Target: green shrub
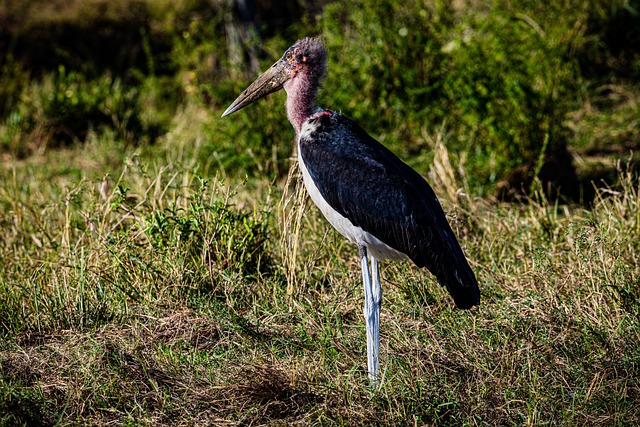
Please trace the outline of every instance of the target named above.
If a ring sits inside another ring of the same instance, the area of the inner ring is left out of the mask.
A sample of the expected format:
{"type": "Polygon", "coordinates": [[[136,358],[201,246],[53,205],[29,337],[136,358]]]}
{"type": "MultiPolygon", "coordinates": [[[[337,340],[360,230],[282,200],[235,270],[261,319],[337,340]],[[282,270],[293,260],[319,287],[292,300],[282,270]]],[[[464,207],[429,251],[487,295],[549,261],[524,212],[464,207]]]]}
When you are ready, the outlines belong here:
{"type": "Polygon", "coordinates": [[[458,11],[447,3],[437,2],[430,6],[420,1],[405,3],[363,0],[349,6],[336,3],[327,7],[323,19],[324,33],[332,61],[327,87],[331,87],[329,106],[343,111],[361,123],[376,123],[369,130],[396,151],[410,156],[414,165],[424,174],[430,154],[419,155],[427,149],[424,136],[443,126],[451,136],[448,140],[449,149],[464,161],[474,190],[490,189],[516,169],[527,169],[531,180],[538,157],[566,144],[566,134],[562,124],[566,113],[576,106],[576,62],[569,54],[567,44],[550,39],[530,17],[495,6],[487,10],[458,11]]]}
{"type": "Polygon", "coordinates": [[[536,166],[538,159],[544,159],[546,151],[554,152],[565,147],[567,134],[563,124],[566,114],[578,105],[576,61],[567,55],[566,47],[548,39],[534,21],[522,14],[509,15],[501,11],[493,11],[487,16],[470,20],[469,25],[458,29],[460,36],[452,41],[443,76],[443,96],[449,112],[435,120],[444,120],[450,117],[451,123],[458,125],[457,134],[452,140],[454,151],[468,153],[468,172],[480,183],[494,184],[509,177],[514,170],[525,169],[524,178],[530,180],[540,171],[540,165],[536,166]]]}

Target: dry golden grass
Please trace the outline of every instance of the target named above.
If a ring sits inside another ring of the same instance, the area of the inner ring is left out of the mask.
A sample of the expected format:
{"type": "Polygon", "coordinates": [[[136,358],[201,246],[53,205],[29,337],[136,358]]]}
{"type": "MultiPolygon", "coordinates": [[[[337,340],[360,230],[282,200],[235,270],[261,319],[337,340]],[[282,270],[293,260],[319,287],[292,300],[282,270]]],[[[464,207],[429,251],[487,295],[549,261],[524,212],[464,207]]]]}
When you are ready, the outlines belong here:
{"type": "Polygon", "coordinates": [[[633,174],[620,168],[620,189],[600,189],[592,209],[552,203],[539,194],[522,204],[497,203],[471,197],[464,190],[464,175],[452,169],[443,145],[437,145],[432,180],[481,284],[482,306],[471,312],[456,311],[447,295],[426,272],[404,263],[383,266],[382,355],[383,380],[380,389],[370,390],[366,379],[364,333],[358,263],[354,249],[332,230],[295,184],[295,168],[282,186],[264,182],[248,185],[199,179],[192,159],[199,146],[188,139],[181,143],[169,136],[166,143],[177,163],[128,151],[128,160],[108,176],[104,171],[110,160],[99,141],[87,146],[84,154],[71,150],[50,154],[59,159],[49,164],[36,158],[2,170],[0,193],[2,240],[0,244],[0,322],[3,338],[0,348],[1,410],[3,425],[124,425],[312,425],[459,425],[550,424],[631,425],[640,421],[638,235],[640,230],[639,187],[633,174]]]}

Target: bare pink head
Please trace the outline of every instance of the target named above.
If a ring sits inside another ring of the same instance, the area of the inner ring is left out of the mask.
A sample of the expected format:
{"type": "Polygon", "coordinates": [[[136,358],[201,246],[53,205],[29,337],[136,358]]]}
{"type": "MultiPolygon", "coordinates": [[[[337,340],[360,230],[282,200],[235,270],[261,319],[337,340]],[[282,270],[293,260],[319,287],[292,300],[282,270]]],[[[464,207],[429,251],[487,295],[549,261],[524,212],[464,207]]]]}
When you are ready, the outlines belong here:
{"type": "Polygon", "coordinates": [[[305,38],[298,41],[286,51],[281,58],[251,84],[227,109],[223,114],[223,117],[230,114],[271,93],[284,88],[287,93],[287,113],[290,121],[298,133],[303,122],[316,111],[315,100],[320,82],[326,71],[327,53],[321,41],[317,38],[305,38]]]}

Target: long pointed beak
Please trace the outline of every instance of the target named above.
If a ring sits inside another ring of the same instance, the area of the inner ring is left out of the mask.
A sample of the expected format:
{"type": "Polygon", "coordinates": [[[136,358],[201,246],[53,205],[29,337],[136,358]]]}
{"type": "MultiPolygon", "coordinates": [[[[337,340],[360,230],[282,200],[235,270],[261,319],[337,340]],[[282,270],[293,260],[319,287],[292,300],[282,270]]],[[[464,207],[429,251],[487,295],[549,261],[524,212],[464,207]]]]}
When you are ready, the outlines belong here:
{"type": "Polygon", "coordinates": [[[224,117],[233,113],[273,92],[278,91],[290,77],[285,67],[285,61],[280,59],[258,78],[246,89],[241,93],[238,97],[225,111],[221,116],[224,117]]]}

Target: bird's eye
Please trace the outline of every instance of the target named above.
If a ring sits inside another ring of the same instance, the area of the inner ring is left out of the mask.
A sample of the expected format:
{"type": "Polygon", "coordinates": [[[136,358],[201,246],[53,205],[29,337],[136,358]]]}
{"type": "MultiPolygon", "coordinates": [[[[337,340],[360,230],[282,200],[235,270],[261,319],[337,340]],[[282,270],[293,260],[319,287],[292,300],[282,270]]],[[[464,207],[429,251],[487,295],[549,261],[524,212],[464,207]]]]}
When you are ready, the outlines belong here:
{"type": "Polygon", "coordinates": [[[292,61],[294,56],[292,52],[291,51],[287,51],[285,56],[287,61],[290,62],[292,61]]]}

